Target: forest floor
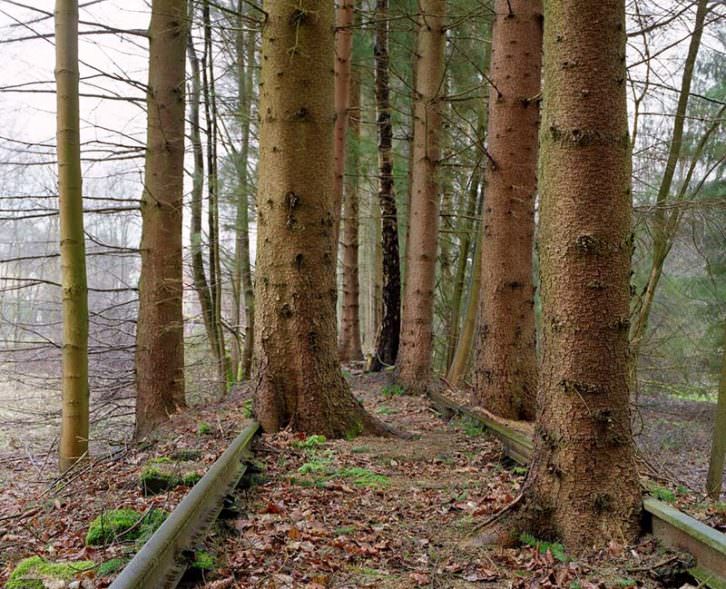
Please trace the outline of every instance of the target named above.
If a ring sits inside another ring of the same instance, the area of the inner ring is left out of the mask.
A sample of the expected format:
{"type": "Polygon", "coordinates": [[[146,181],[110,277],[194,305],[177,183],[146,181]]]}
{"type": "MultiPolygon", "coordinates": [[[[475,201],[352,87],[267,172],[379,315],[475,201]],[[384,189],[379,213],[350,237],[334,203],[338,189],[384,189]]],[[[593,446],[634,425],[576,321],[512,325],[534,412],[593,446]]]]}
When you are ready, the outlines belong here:
{"type": "MultiPolygon", "coordinates": [[[[678,560],[646,535],[634,546],[610,545],[607,550],[574,560],[557,545],[524,546],[516,549],[484,549],[469,545],[479,523],[509,503],[519,492],[526,470],[503,459],[500,443],[468,420],[445,421],[421,399],[399,395],[385,375],[352,375],[352,387],[370,412],[418,437],[409,441],[361,437],[345,442],[299,437],[288,432],[262,436],[255,444],[255,459],[262,465],[262,482],[240,496],[241,516],[217,527],[205,546],[216,562],[207,577],[190,582],[188,586],[290,588],[371,588],[560,587],[575,589],[682,586],[686,580],[672,577],[678,560]]],[[[241,389],[224,403],[179,414],[147,444],[129,448],[97,461],[63,481],[49,481],[44,474],[55,466],[46,462],[28,470],[28,463],[6,460],[0,467],[0,586],[19,559],[35,554],[54,559],[90,559],[98,563],[126,555],[130,547],[119,542],[103,548],[88,548],[83,542],[89,521],[105,509],[128,507],[144,512],[154,507],[172,510],[187,490],[184,486],[147,498],[140,492],[139,473],[149,460],[166,456],[181,448],[201,450],[200,467],[204,468],[220,454],[246,421],[243,400],[249,393],[241,389]]],[[[726,529],[726,511],[685,488],[700,479],[705,447],[698,445],[708,438],[708,412],[671,403],[643,397],[641,413],[646,426],[639,440],[651,464],[666,466],[665,479],[653,482],[656,493],[722,530],[726,529]]],[[[108,586],[110,578],[94,576],[94,586],[108,586]]]]}

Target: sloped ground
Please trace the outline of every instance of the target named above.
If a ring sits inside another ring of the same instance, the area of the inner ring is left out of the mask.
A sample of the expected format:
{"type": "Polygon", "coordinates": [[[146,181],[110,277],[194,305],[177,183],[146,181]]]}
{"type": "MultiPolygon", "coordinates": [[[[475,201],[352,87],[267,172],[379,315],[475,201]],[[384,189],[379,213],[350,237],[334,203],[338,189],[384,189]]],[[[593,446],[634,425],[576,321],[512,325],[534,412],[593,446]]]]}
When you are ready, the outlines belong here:
{"type": "MultiPolygon", "coordinates": [[[[516,498],[526,471],[502,460],[501,445],[470,422],[445,422],[422,399],[400,396],[384,375],[354,375],[350,381],[370,412],[418,437],[412,440],[396,440],[361,437],[346,442],[300,437],[287,432],[262,436],[255,445],[256,460],[260,461],[262,482],[239,496],[240,517],[222,522],[205,545],[216,561],[213,570],[204,578],[188,581],[187,586],[284,588],[289,587],[369,588],[562,587],[574,589],[681,586],[684,579],[664,581],[677,559],[647,538],[633,548],[612,544],[608,550],[574,562],[557,547],[486,550],[467,545],[478,524],[516,498]]],[[[179,414],[149,444],[127,448],[110,458],[99,460],[60,481],[49,481],[47,473],[54,471],[51,456],[31,469],[17,457],[0,469],[0,586],[17,560],[35,554],[51,559],[90,560],[100,563],[117,556],[128,557],[129,546],[121,543],[98,549],[83,546],[88,522],[105,509],[128,507],[144,512],[153,507],[172,510],[187,490],[184,486],[152,497],[143,496],[137,479],[148,460],[169,455],[180,448],[200,449],[202,464],[210,465],[245,424],[244,397],[250,393],[240,390],[224,403],[179,414]]],[[[88,580],[98,587],[107,586],[112,579],[91,574],[88,580]]],[[[678,503],[694,503],[687,495],[677,495],[678,503]]]]}

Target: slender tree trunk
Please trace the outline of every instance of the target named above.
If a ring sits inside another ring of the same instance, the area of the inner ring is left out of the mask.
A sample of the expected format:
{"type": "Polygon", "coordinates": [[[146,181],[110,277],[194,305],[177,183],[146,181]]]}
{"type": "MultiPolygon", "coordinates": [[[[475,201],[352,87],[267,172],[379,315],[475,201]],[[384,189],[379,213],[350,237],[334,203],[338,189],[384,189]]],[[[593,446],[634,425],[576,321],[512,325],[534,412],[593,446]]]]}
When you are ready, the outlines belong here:
{"type": "Polygon", "coordinates": [[[341,341],[339,348],[341,361],[359,360],[362,356],[360,326],[360,298],[358,258],[359,254],[359,208],[358,177],[359,167],[358,146],[360,139],[360,70],[356,69],[352,76],[351,85],[351,96],[349,112],[349,143],[348,156],[349,180],[346,184],[343,208],[343,304],[341,328],[341,341]]]}
{"type": "Polygon", "coordinates": [[[447,380],[451,386],[459,386],[467,374],[473,351],[476,329],[478,325],[479,306],[481,287],[481,232],[477,232],[476,243],[472,264],[472,272],[469,296],[462,330],[456,346],[451,365],[447,374],[447,380]]]}
{"type": "Polygon", "coordinates": [[[721,369],[718,400],[714,420],[712,448],[710,458],[706,487],[706,491],[709,497],[715,501],[720,499],[726,455],[726,331],[725,329],[724,348],[721,369]]]}
{"type": "Polygon", "coordinates": [[[147,101],[148,123],[144,186],[141,204],[142,219],[141,266],[139,289],[139,314],[137,326],[136,367],[137,400],[136,407],[136,435],[143,435],[178,409],[185,406],[182,295],[182,220],[183,198],[185,51],[186,37],[186,2],[182,0],[153,0],[150,29],[149,78],[147,101]]]}
{"type": "MultiPolygon", "coordinates": [[[[697,0],[693,34],[691,36],[688,52],[684,65],[679,97],[675,115],[673,131],[669,149],[668,157],[656,199],[656,208],[654,221],[651,265],[647,281],[637,303],[633,326],[630,335],[631,343],[632,373],[633,383],[636,383],[635,377],[637,360],[646,331],[657,287],[661,277],[665,261],[670,250],[672,235],[668,231],[669,221],[667,207],[676,170],[681,154],[684,127],[695,66],[700,47],[704,23],[708,9],[708,0],[697,0]]],[[[678,212],[672,212],[673,216],[678,212]]]]}
{"type": "Polygon", "coordinates": [[[641,495],[635,460],[629,407],[628,348],[630,258],[632,253],[630,172],[626,96],[624,0],[557,0],[545,2],[544,35],[544,97],[541,143],[541,218],[539,240],[543,317],[543,362],[540,374],[534,456],[513,527],[516,532],[527,531],[542,538],[560,538],[568,550],[576,554],[594,547],[604,550],[612,540],[625,545],[634,540],[640,528],[641,495]]]}
{"type": "Polygon", "coordinates": [[[379,178],[379,200],[381,215],[381,264],[376,260],[376,267],[382,267],[381,289],[382,317],[376,340],[375,351],[369,367],[370,371],[381,371],[384,367],[394,365],[398,355],[400,332],[401,283],[398,230],[398,215],[394,190],[392,142],[393,135],[390,96],[388,0],[377,0],[376,11],[375,70],[377,76],[375,80],[378,138],[379,178]]]}
{"type": "Polygon", "coordinates": [[[209,288],[212,304],[212,318],[214,329],[218,386],[220,396],[225,396],[227,389],[228,367],[222,318],[222,281],[219,236],[219,213],[217,155],[217,140],[218,134],[216,96],[210,8],[208,0],[204,0],[203,7],[204,41],[205,45],[202,76],[207,128],[207,184],[209,205],[208,210],[209,258],[209,288]]]}
{"type": "Polygon", "coordinates": [[[191,73],[191,93],[189,97],[190,134],[193,156],[192,188],[191,193],[190,243],[192,274],[192,279],[195,291],[199,300],[203,322],[213,358],[218,364],[218,354],[216,330],[216,323],[214,319],[213,303],[205,271],[202,246],[203,242],[203,226],[202,222],[203,208],[204,176],[204,154],[201,139],[200,123],[201,79],[200,64],[193,43],[191,29],[187,34],[187,51],[191,73]]]}
{"type": "Polygon", "coordinates": [[[85,241],[83,215],[80,139],[78,44],[78,0],[57,0],[55,10],[57,129],[57,148],[59,188],[61,274],[63,291],[63,304],[62,415],[59,463],[60,471],[64,472],[88,454],[89,420],[88,349],[88,297],[85,255],[85,241]]]}
{"type": "Polygon", "coordinates": [[[511,419],[534,420],[537,373],[533,271],[534,210],[537,185],[537,157],[542,40],[542,4],[540,0],[496,0],[493,28],[487,144],[490,159],[486,169],[487,198],[483,213],[481,271],[482,286],[474,390],[475,402],[497,415],[511,419]]]}
{"type": "Polygon", "coordinates": [[[240,22],[236,42],[238,73],[239,114],[242,127],[242,143],[239,155],[238,173],[240,190],[236,211],[235,265],[233,274],[234,312],[233,322],[239,332],[241,322],[240,309],[243,300],[245,320],[244,342],[240,350],[240,336],[236,337],[233,364],[237,377],[248,379],[250,375],[254,342],[254,292],[252,280],[249,234],[249,200],[251,185],[248,170],[248,161],[252,120],[252,87],[254,79],[256,36],[255,32],[250,30],[244,33],[244,2],[239,0],[238,7],[240,22]]]}
{"type": "Polygon", "coordinates": [[[441,95],[443,91],[445,70],[444,54],[446,41],[445,28],[446,0],[421,0],[417,43],[415,119],[414,123],[413,170],[403,310],[401,328],[400,371],[399,380],[409,394],[420,394],[427,390],[431,380],[433,310],[439,210],[439,182],[437,173],[440,156],[441,122],[441,95]]]}
{"type": "Polygon", "coordinates": [[[341,372],[336,347],[336,255],[333,177],[334,73],[334,8],[332,2],[313,0],[291,3],[267,0],[264,5],[267,15],[263,31],[260,107],[261,114],[259,179],[256,302],[258,336],[255,357],[258,374],[256,413],[266,432],[286,428],[333,437],[352,436],[363,432],[384,433],[386,427],[368,414],[353,396],[341,372]]]}

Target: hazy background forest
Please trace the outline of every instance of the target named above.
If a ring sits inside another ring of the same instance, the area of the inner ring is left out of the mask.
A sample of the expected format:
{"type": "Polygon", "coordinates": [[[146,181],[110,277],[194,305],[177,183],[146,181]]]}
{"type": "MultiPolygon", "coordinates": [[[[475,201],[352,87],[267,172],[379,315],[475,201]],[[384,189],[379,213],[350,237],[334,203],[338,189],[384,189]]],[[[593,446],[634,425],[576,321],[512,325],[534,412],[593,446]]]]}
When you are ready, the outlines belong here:
{"type": "MultiPolygon", "coordinates": [[[[660,212],[673,220],[663,269],[639,352],[639,391],[707,402],[715,401],[724,337],[723,320],[726,310],[726,212],[724,205],[724,110],[726,69],[722,7],[714,5],[707,16],[693,74],[682,140],[666,202],[657,204],[669,152],[694,15],[692,2],[662,2],[629,1],[628,72],[630,120],[634,143],[633,183],[635,208],[634,311],[653,268],[654,220],[660,212]]],[[[52,1],[29,4],[5,1],[0,6],[1,45],[4,67],[0,89],[1,277],[0,304],[2,445],[23,446],[31,455],[55,442],[59,412],[60,311],[53,91],[52,1]]],[[[134,326],[137,310],[139,203],[144,158],[146,43],[141,33],[149,23],[146,2],[105,0],[82,3],[80,44],[82,144],[91,320],[90,359],[94,445],[123,440],[132,415],[134,326]]],[[[447,50],[448,94],[435,323],[435,369],[445,375],[469,296],[481,201],[486,192],[479,178],[485,106],[485,53],[491,10],[489,3],[453,0],[447,50]]],[[[246,191],[254,261],[257,111],[255,95],[260,21],[252,4],[223,2],[211,5],[212,39],[207,43],[198,20],[191,29],[196,54],[213,65],[219,188],[219,238],[223,319],[232,330],[244,329],[244,312],[235,327],[233,286],[239,193],[246,191]],[[247,161],[239,164],[240,140],[246,128],[251,133],[247,161]],[[239,48],[240,27],[247,40],[239,48]],[[247,171],[240,181],[239,165],[247,171]]],[[[375,267],[378,246],[377,157],[371,29],[373,5],[363,1],[354,43],[354,69],[360,73],[360,141],[351,146],[357,166],[346,173],[360,188],[359,228],[360,306],[363,351],[373,353],[381,278],[375,267]]],[[[415,30],[415,2],[401,1],[391,6],[391,78],[393,111],[394,169],[402,261],[405,257],[411,128],[411,56],[415,30]]],[[[186,209],[185,332],[189,399],[194,403],[218,394],[219,377],[209,351],[192,278],[190,224],[186,209]]],[[[191,206],[192,144],[187,141],[187,204],[191,206]]],[[[201,124],[205,154],[209,149],[204,115],[201,124]]],[[[206,248],[210,230],[206,221],[201,239],[206,248]]]]}

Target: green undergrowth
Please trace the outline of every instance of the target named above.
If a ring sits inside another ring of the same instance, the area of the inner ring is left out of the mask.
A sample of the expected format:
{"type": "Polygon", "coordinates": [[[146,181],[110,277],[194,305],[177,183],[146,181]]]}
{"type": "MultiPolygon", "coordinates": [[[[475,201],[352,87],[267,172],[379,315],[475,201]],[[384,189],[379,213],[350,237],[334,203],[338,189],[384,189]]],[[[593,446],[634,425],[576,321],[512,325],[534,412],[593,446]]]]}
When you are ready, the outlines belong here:
{"type": "Polygon", "coordinates": [[[151,509],[145,514],[129,509],[118,509],[103,512],[90,523],[86,537],[86,545],[91,546],[100,546],[109,544],[113,542],[134,542],[139,546],[146,542],[167,517],[168,513],[160,509],[151,509]]]}
{"type": "Polygon", "coordinates": [[[467,436],[472,437],[477,437],[482,435],[486,432],[486,428],[479,422],[469,417],[465,416],[458,421],[457,425],[467,436]]]}
{"type": "Polygon", "coordinates": [[[391,398],[403,396],[405,392],[404,388],[398,384],[388,384],[381,389],[381,395],[385,398],[391,398]]]}
{"type": "Polygon", "coordinates": [[[649,490],[651,494],[654,497],[659,500],[668,503],[674,503],[676,500],[676,494],[671,490],[664,487],[656,486],[652,486],[649,490]]]}
{"type": "Polygon", "coordinates": [[[95,563],[91,561],[59,562],[53,562],[47,561],[39,556],[34,556],[20,561],[10,576],[4,588],[9,589],[42,589],[48,586],[47,582],[58,581],[71,581],[78,575],[95,567],[95,563]]]}
{"type": "MultiPolygon", "coordinates": [[[[180,485],[191,487],[199,481],[202,476],[196,464],[188,464],[192,459],[185,460],[181,458],[175,459],[165,456],[150,459],[139,475],[139,482],[145,496],[153,495],[170,490],[180,485]]],[[[177,455],[185,457],[200,456],[193,451],[181,451],[177,455]]]]}
{"type": "Polygon", "coordinates": [[[304,449],[315,449],[323,445],[327,440],[325,436],[321,435],[312,435],[303,440],[293,442],[293,447],[304,449]]]}
{"type": "Polygon", "coordinates": [[[212,427],[209,423],[202,421],[198,423],[197,429],[197,433],[200,435],[211,435],[212,433],[212,427]]]}
{"type": "Polygon", "coordinates": [[[96,572],[97,576],[104,577],[112,575],[116,573],[122,569],[125,565],[127,561],[122,558],[113,558],[98,565],[96,572]]]}
{"type": "Polygon", "coordinates": [[[243,416],[249,419],[254,417],[254,406],[253,399],[246,399],[243,403],[242,407],[243,409],[243,416]]]}
{"type": "Polygon", "coordinates": [[[211,571],[215,569],[216,565],[216,560],[214,556],[208,552],[204,550],[199,550],[195,552],[194,559],[191,564],[191,568],[196,569],[200,571],[211,571]]]}
{"type": "Polygon", "coordinates": [[[549,551],[555,559],[561,562],[567,562],[569,559],[562,544],[560,543],[552,543],[538,539],[529,533],[524,532],[520,536],[520,541],[521,543],[536,549],[541,553],[545,554],[549,551]]]}
{"type": "Polygon", "coordinates": [[[331,449],[323,450],[307,447],[308,460],[297,469],[297,473],[305,478],[291,477],[291,481],[302,486],[315,486],[324,487],[328,481],[335,479],[343,479],[351,481],[356,486],[366,488],[385,488],[390,484],[390,480],[387,476],[376,473],[366,468],[358,467],[337,467],[334,463],[334,453],[331,449]]]}

